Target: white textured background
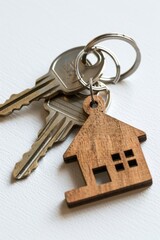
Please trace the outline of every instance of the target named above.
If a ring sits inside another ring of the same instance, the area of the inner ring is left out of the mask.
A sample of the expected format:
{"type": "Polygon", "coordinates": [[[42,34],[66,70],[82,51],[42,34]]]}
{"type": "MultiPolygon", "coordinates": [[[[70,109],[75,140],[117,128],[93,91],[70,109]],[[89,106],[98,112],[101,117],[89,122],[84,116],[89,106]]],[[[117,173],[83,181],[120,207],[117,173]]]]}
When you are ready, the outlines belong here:
{"type": "MultiPolygon", "coordinates": [[[[111,87],[112,103],[109,110],[109,114],[135,126],[147,132],[148,140],[142,146],[149,167],[153,178],[153,184],[149,189],[132,192],[113,198],[107,199],[74,209],[68,209],[64,201],[64,192],[79,185],[79,180],[74,171],[74,165],[64,165],[62,155],[73,138],[73,134],[63,143],[50,150],[46,156],[40,163],[38,169],[26,180],[11,184],[11,172],[16,162],[21,159],[22,154],[28,150],[35,139],[38,131],[44,124],[45,113],[42,107],[42,102],[33,104],[18,111],[0,121],[0,240],[46,240],[55,239],[60,240],[67,239],[86,240],[90,239],[95,240],[99,239],[124,240],[159,240],[160,230],[160,29],[159,25],[160,19],[160,3],[156,0],[136,0],[132,1],[124,0],[101,0],[97,1],[91,0],[76,1],[72,0],[0,0],[0,102],[4,102],[9,96],[33,85],[36,78],[47,72],[51,62],[59,54],[69,48],[85,44],[94,37],[100,34],[110,32],[118,32],[130,35],[137,41],[142,53],[142,62],[138,71],[123,83],[111,87]]],[[[127,65],[130,55],[125,52],[121,52],[122,63],[127,65]]]]}

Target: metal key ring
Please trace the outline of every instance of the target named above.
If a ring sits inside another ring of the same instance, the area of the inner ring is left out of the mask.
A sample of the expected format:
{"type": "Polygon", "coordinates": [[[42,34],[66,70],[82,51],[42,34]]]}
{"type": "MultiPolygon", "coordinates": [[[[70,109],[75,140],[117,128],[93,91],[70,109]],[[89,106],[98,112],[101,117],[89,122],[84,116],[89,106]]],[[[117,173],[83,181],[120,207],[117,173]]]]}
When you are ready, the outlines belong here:
{"type": "MultiPolygon", "coordinates": [[[[92,47],[87,54],[91,53],[91,52],[95,53],[96,52],[104,52],[111,57],[115,64],[116,68],[116,76],[112,78],[114,79],[111,81],[115,83],[119,81],[120,75],[120,65],[118,60],[114,55],[112,52],[107,49],[98,46],[96,47],[92,47]]],[[[85,47],[78,55],[75,62],[75,69],[78,80],[82,83],[81,84],[89,89],[89,84],[86,82],[84,80],[79,70],[79,65],[80,61],[86,54],[85,47]]],[[[99,85],[97,86],[92,86],[92,89],[95,91],[101,91],[106,89],[104,85],[99,86],[99,85]]],[[[94,85],[97,81],[97,79],[92,79],[94,85]]],[[[100,78],[99,80],[101,80],[101,75],[100,78]]],[[[95,65],[90,66],[92,67],[95,65]]]]}
{"type": "MultiPolygon", "coordinates": [[[[135,41],[131,38],[130,37],[123,34],[113,33],[107,33],[109,34],[104,34],[97,37],[92,40],[88,43],[84,49],[84,51],[87,53],[83,57],[84,62],[88,53],[96,44],[102,41],[115,39],[124,41],[130,44],[134,49],[136,53],[136,57],[135,61],[131,67],[125,72],[120,75],[119,81],[123,80],[124,79],[134,73],[137,69],[140,63],[141,59],[141,54],[139,49],[135,41]]],[[[114,83],[114,77],[108,78],[104,78],[104,77],[100,80],[106,83],[114,83]]]]}

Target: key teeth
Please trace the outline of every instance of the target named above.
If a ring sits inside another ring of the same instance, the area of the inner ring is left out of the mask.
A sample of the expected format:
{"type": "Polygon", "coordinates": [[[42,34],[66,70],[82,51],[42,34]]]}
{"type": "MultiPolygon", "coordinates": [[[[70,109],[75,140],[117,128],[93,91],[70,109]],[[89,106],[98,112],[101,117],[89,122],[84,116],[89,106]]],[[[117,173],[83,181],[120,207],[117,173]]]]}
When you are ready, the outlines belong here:
{"type": "Polygon", "coordinates": [[[21,173],[21,172],[23,168],[24,167],[21,167],[22,160],[23,162],[28,155],[28,153],[25,153],[23,156],[21,161],[16,163],[13,171],[13,178],[17,180],[20,180],[25,178],[29,176],[33,170],[34,171],[38,166],[38,162],[36,161],[34,162],[28,170],[23,173],[21,173]]]}
{"type": "MultiPolygon", "coordinates": [[[[8,105],[12,106],[11,102],[12,103],[17,98],[19,94],[12,94],[9,99],[8,99],[2,104],[0,104],[0,116],[6,116],[10,114],[14,111],[16,110],[20,110],[23,106],[27,106],[29,105],[31,101],[29,100],[27,101],[23,104],[19,103],[19,106],[18,104],[16,108],[15,105],[13,109],[11,106],[11,110],[9,106],[6,105],[8,105]],[[7,112],[6,110],[7,108],[7,112]]],[[[26,91],[30,90],[28,89],[26,90],[24,91],[26,91]]]]}
{"type": "Polygon", "coordinates": [[[10,99],[16,97],[17,94],[12,94],[10,97],[10,99]]]}
{"type": "MultiPolygon", "coordinates": [[[[28,170],[23,173],[21,173],[21,172],[23,168],[23,165],[21,168],[21,163],[26,161],[25,160],[25,159],[29,159],[29,157],[30,157],[28,153],[32,150],[35,144],[33,144],[31,150],[28,152],[24,153],[21,161],[17,162],[13,171],[13,178],[17,180],[20,180],[25,178],[29,176],[31,173],[33,171],[38,167],[39,163],[39,160],[45,156],[46,155],[46,151],[43,150],[41,153],[41,155],[39,159],[38,160],[38,161],[34,161],[33,164],[32,163],[28,170]]],[[[48,148],[48,151],[52,146],[51,144],[48,148]]]]}
{"type": "Polygon", "coordinates": [[[66,127],[67,123],[66,121],[66,117],[61,118],[63,119],[57,117],[57,114],[56,117],[53,122],[52,125],[52,129],[56,131],[57,132],[52,133],[52,131],[50,132],[46,135],[45,134],[43,139],[43,137],[37,139],[37,141],[33,144],[31,148],[28,152],[24,154],[21,161],[17,163],[13,172],[13,177],[18,180],[19,180],[28,176],[38,165],[40,159],[45,156],[47,152],[53,145],[56,140],[56,139],[61,133],[63,129],[62,128],[66,127]],[[55,126],[56,127],[58,128],[55,130],[55,126]],[[56,118],[56,122],[55,120],[56,118]],[[56,135],[57,133],[57,137],[56,135]]]}

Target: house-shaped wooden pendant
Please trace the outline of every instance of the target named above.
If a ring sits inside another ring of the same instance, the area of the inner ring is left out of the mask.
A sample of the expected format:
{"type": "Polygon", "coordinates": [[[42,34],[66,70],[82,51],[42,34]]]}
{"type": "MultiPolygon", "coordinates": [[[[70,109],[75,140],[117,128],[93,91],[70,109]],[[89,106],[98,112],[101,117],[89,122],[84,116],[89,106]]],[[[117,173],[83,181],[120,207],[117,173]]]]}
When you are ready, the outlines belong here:
{"type": "Polygon", "coordinates": [[[142,131],[103,113],[104,109],[104,103],[102,98],[95,96],[94,97],[98,105],[95,109],[90,106],[91,98],[87,97],[83,105],[85,111],[90,115],[67,150],[64,155],[64,159],[66,163],[69,163],[76,160],[78,163],[85,181],[86,186],[66,192],[65,196],[68,206],[72,207],[103,198],[111,196],[135,189],[148,186],[152,184],[152,179],[139,142],[146,141],[146,134],[142,131]],[[104,178],[102,183],[97,182],[97,177],[101,172],[107,178],[104,178]]]}

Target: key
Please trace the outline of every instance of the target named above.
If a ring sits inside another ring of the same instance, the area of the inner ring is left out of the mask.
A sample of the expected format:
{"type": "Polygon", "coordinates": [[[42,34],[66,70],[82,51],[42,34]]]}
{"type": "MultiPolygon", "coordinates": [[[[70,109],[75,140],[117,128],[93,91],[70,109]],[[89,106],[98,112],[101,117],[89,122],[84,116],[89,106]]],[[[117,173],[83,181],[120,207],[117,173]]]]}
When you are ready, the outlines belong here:
{"type": "MultiPolygon", "coordinates": [[[[0,116],[5,116],[11,113],[15,110],[19,110],[22,106],[29,105],[33,101],[41,99],[50,99],[57,95],[60,91],[61,92],[67,95],[72,94],[79,91],[84,88],[77,78],[75,70],[74,65],[76,58],[79,53],[84,47],[77,47],[69,50],[63,53],[56,58],[51,65],[49,72],[37,80],[35,85],[33,88],[24,90],[21,93],[12,95],[9,100],[0,105],[0,116]]],[[[96,54],[98,61],[94,66],[88,66],[91,64],[83,64],[81,60],[79,67],[85,81],[89,82],[90,77],[98,80],[104,65],[104,58],[101,52],[94,53],[96,54]]]]}
{"type": "Polygon", "coordinates": [[[73,127],[73,126],[77,125],[82,126],[85,121],[87,117],[82,108],[82,104],[86,96],[79,95],[71,96],[62,96],[55,98],[44,103],[44,107],[49,113],[46,119],[46,124],[44,128],[40,132],[36,141],[32,146],[29,152],[25,153],[22,158],[22,160],[16,163],[15,167],[13,171],[13,177],[18,180],[27,177],[38,165],[39,161],[53,145],[56,141],[63,141],[67,136],[73,127]]]}

